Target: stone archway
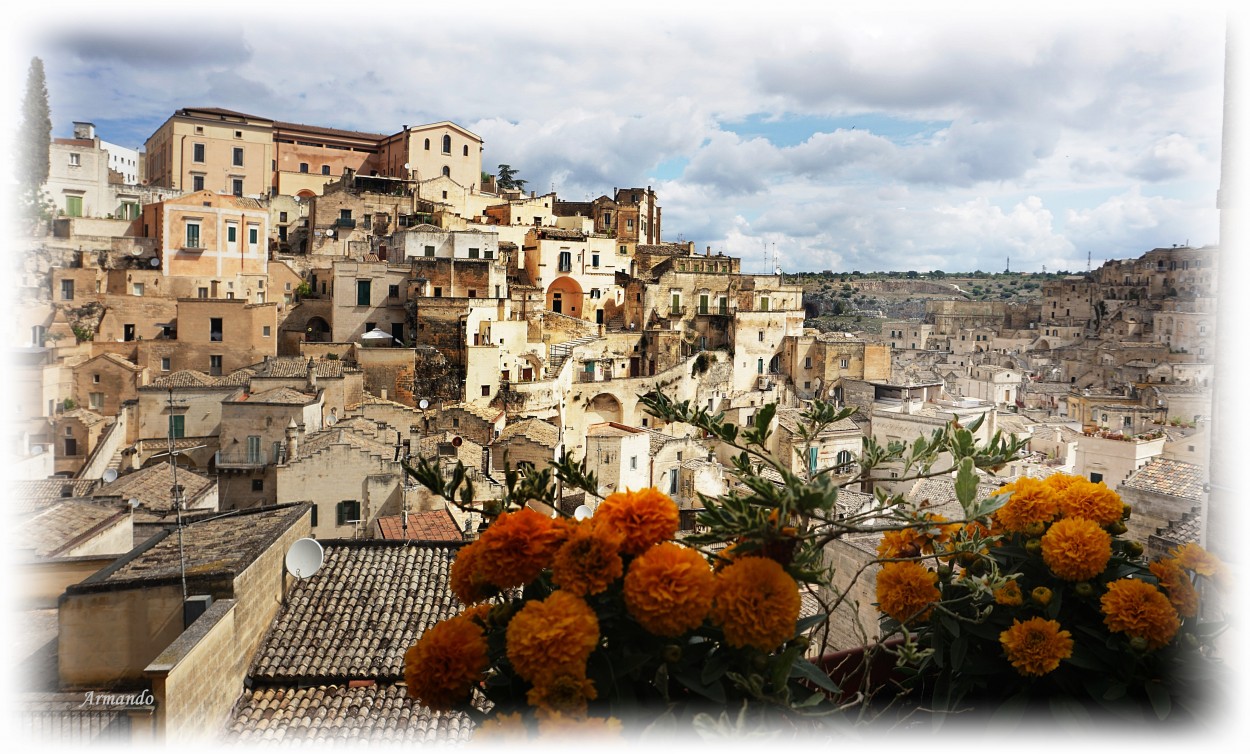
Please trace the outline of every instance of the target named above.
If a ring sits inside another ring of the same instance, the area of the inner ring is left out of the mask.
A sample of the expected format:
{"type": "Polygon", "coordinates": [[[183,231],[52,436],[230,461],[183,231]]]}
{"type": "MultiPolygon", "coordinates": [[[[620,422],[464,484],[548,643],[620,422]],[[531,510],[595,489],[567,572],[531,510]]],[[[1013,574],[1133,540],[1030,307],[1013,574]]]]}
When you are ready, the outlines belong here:
{"type": "Polygon", "coordinates": [[[305,339],[309,342],[331,342],[331,329],[326,320],[319,316],[314,316],[309,318],[305,330],[305,339]]]}
{"type": "Polygon", "coordinates": [[[586,412],[587,423],[604,422],[612,422],[621,423],[623,416],[623,411],[620,401],[614,396],[608,393],[601,393],[590,399],[586,412]]]}
{"type": "Polygon", "coordinates": [[[582,318],[583,306],[583,293],[582,289],[576,280],[567,276],[562,276],[555,279],[547,289],[546,298],[546,308],[551,311],[577,318],[582,318]]]}

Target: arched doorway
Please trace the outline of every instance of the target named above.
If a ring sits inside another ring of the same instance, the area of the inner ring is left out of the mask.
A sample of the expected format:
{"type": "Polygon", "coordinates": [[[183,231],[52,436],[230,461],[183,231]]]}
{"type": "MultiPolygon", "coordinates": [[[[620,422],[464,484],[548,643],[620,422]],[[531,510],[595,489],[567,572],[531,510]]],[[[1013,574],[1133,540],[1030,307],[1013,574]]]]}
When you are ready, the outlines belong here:
{"type": "Polygon", "coordinates": [[[615,396],[607,393],[601,393],[591,399],[586,413],[587,423],[604,422],[621,422],[623,414],[621,403],[615,396]]]}
{"type": "Polygon", "coordinates": [[[305,340],[308,342],[331,342],[331,330],[329,324],[321,316],[314,316],[309,319],[305,328],[305,340]]]}
{"type": "Polygon", "coordinates": [[[583,309],[582,302],[583,292],[577,281],[571,277],[561,276],[552,282],[547,291],[547,309],[554,312],[581,319],[583,309]]]}

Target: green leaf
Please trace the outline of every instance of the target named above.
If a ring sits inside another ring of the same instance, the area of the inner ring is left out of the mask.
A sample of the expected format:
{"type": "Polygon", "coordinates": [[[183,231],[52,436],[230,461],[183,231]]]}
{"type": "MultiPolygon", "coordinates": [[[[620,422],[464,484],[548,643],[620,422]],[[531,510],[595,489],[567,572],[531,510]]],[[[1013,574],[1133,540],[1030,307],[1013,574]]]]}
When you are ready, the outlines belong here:
{"type": "Polygon", "coordinates": [[[1161,720],[1167,719],[1171,712],[1171,697],[1166,687],[1154,681],[1145,681],[1143,686],[1150,701],[1153,709],[1157,717],[1161,720]]]}
{"type": "Polygon", "coordinates": [[[831,693],[840,693],[840,688],[832,680],[827,673],[809,661],[803,658],[797,658],[792,666],[791,671],[791,677],[804,679],[831,693]]]}
{"type": "MultiPolygon", "coordinates": [[[[719,704],[725,704],[727,699],[723,685],[719,680],[713,683],[704,683],[703,679],[683,669],[672,669],[671,678],[684,686],[691,691],[719,704]]],[[[705,667],[704,678],[707,675],[705,667]]],[[[716,675],[718,679],[721,674],[716,675]]]]}
{"type": "Polygon", "coordinates": [[[978,477],[975,470],[975,465],[972,458],[966,457],[959,462],[959,467],[954,485],[957,498],[966,513],[970,511],[976,498],[978,483],[978,477]]]}

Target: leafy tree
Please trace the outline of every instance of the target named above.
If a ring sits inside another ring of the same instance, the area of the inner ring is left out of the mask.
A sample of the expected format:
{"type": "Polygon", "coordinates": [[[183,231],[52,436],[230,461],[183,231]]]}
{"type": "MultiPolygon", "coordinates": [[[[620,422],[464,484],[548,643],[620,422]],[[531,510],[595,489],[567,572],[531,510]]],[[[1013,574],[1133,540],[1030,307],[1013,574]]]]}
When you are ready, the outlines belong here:
{"type": "Polygon", "coordinates": [[[497,184],[500,189],[510,189],[523,190],[527,181],[517,178],[517,170],[513,168],[508,164],[498,164],[497,184]]]}
{"type": "Polygon", "coordinates": [[[27,80],[20,127],[18,175],[23,189],[29,191],[37,190],[47,179],[49,174],[49,153],[52,128],[44,68],[42,60],[35,56],[31,62],[27,80]]]}

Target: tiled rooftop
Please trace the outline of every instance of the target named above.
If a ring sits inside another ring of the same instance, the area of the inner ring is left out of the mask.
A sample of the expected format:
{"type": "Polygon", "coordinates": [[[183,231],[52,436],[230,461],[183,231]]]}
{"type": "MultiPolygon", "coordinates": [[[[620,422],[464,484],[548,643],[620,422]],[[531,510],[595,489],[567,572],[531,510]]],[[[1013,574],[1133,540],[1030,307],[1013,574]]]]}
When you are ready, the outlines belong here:
{"type": "MultiPolygon", "coordinates": [[[[218,574],[237,574],[249,565],[301,515],[305,514],[308,504],[297,504],[215,515],[199,522],[183,526],[182,546],[188,578],[218,574]]],[[[180,545],[175,528],[169,528],[167,536],[148,546],[138,549],[116,563],[68,589],[78,593],[111,589],[123,584],[174,581],[180,578],[180,545]]]]}
{"type": "Polygon", "coordinates": [[[223,739],[226,744],[283,745],[388,743],[406,744],[467,742],[472,736],[472,720],[464,712],[435,712],[410,700],[402,683],[350,687],[345,684],[326,684],[313,686],[256,688],[246,693],[238,703],[223,739]]]}
{"type": "Polygon", "coordinates": [[[87,409],[79,408],[63,412],[58,416],[58,421],[70,419],[75,419],[87,426],[94,426],[106,422],[110,422],[114,420],[110,417],[106,417],[98,413],[87,409]]]}
{"type": "Polygon", "coordinates": [[[349,367],[341,360],[322,359],[318,360],[305,358],[300,356],[277,356],[250,367],[258,378],[307,378],[310,362],[312,365],[314,375],[319,378],[333,378],[340,377],[346,372],[354,372],[360,370],[349,367]]]}
{"type": "Polygon", "coordinates": [[[395,682],[403,679],[403,654],[427,628],[464,610],[448,586],[449,571],[458,546],[437,544],[411,544],[377,540],[360,542],[324,543],[324,563],[315,575],[296,583],[287,594],[286,605],[267,634],[252,666],[251,677],[260,682],[337,682],[361,679],[395,682]]]}
{"type": "Polygon", "coordinates": [[[244,402],[256,404],[305,405],[315,400],[315,396],[286,387],[280,387],[253,394],[245,398],[240,395],[235,402],[244,402]]]}
{"type": "Polygon", "coordinates": [[[436,541],[461,542],[464,538],[452,515],[445,509],[430,511],[409,512],[406,534],[403,527],[403,515],[379,517],[377,521],[383,539],[393,540],[436,541]]]}
{"type": "Polygon", "coordinates": [[[20,521],[14,534],[13,545],[16,549],[31,550],[39,557],[57,557],[97,530],[107,528],[128,514],[128,510],[118,507],[101,505],[78,500],[65,500],[52,503],[36,513],[20,521]]]}
{"type": "Polygon", "coordinates": [[[444,411],[460,410],[473,415],[487,422],[495,422],[503,412],[502,409],[495,408],[472,403],[453,403],[443,407],[444,411]]]}
{"type": "Polygon", "coordinates": [[[11,482],[8,486],[10,493],[18,502],[20,510],[29,510],[41,507],[45,504],[66,498],[87,496],[98,482],[90,479],[45,479],[41,480],[20,480],[11,482]]]}
{"type": "Polygon", "coordinates": [[[226,377],[215,377],[196,370],[180,370],[154,379],[151,384],[139,389],[146,389],[191,388],[221,388],[236,387],[245,383],[252,375],[251,370],[237,370],[226,377]]]}
{"type": "Polygon", "coordinates": [[[380,455],[388,460],[394,457],[394,446],[352,430],[336,425],[335,427],[317,432],[308,436],[299,444],[298,451],[300,458],[305,457],[336,444],[346,444],[365,452],[380,455]]]}
{"type": "MultiPolygon", "coordinates": [[[[801,409],[793,408],[783,408],[776,411],[776,419],[779,426],[783,427],[793,435],[797,435],[800,427],[804,422],[801,409]]],[[[859,427],[847,417],[830,425],[826,428],[825,432],[839,432],[844,431],[859,432],[859,427]]]]}
{"type": "Polygon", "coordinates": [[[546,447],[555,448],[559,442],[559,430],[551,424],[541,419],[532,418],[522,420],[505,427],[495,442],[500,443],[521,435],[538,444],[546,447]]]}
{"type": "MultiPolygon", "coordinates": [[[[142,507],[152,511],[164,511],[173,509],[171,497],[175,473],[172,465],[166,462],[125,474],[113,482],[100,487],[92,493],[92,497],[120,497],[124,502],[136,497],[142,507]]],[[[190,503],[214,484],[214,480],[189,469],[180,467],[176,471],[178,485],[183,486],[183,503],[190,503]]]]}
{"type": "Polygon", "coordinates": [[[1181,461],[1159,458],[1155,458],[1129,475],[1120,486],[1188,499],[1201,500],[1205,474],[1201,466],[1181,461]]]}

